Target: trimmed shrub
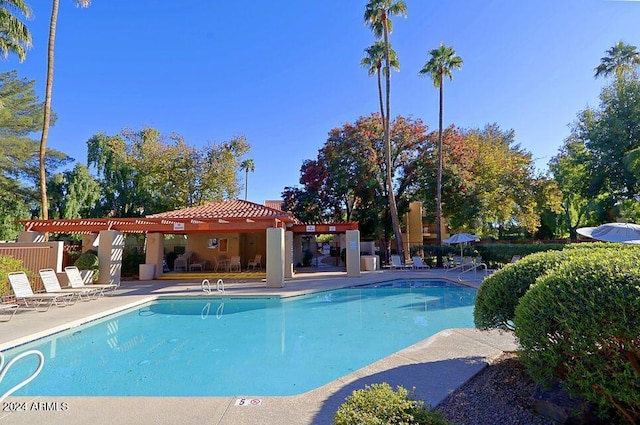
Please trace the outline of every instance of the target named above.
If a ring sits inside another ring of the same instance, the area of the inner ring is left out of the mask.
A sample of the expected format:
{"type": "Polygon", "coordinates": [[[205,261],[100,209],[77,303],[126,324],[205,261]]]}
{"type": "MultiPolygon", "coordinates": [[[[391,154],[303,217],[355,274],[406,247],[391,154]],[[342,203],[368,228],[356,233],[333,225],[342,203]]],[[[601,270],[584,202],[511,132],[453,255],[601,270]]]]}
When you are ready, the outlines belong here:
{"type": "Polygon", "coordinates": [[[99,266],[99,262],[97,254],[93,250],[89,250],[82,253],[76,260],[73,264],[80,270],[98,270],[99,266]]]}
{"type": "Polygon", "coordinates": [[[602,416],[615,412],[629,423],[640,423],[640,249],[616,248],[579,249],[589,255],[575,255],[540,278],[522,298],[516,309],[514,321],[516,326],[515,332],[522,348],[520,357],[534,379],[548,386],[558,381],[570,392],[591,402],[598,407],[602,416]]]}
{"type": "Polygon", "coordinates": [[[487,329],[494,328],[510,330],[514,329],[513,319],[515,315],[515,309],[520,299],[536,281],[536,279],[567,260],[578,257],[587,257],[600,250],[611,252],[640,251],[640,247],[633,245],[629,245],[605,243],[590,243],[588,244],[571,244],[561,251],[550,251],[528,255],[514,263],[508,264],[485,279],[477,292],[474,314],[474,322],[476,327],[480,329],[487,329]]]}
{"type": "Polygon", "coordinates": [[[515,313],[515,309],[521,297],[526,293],[537,278],[562,261],[567,255],[562,251],[549,251],[529,255],[513,263],[508,264],[485,279],[477,292],[474,313],[474,322],[476,327],[482,329],[496,328],[501,329],[513,329],[513,320],[515,313]]]}
{"type": "MultiPolygon", "coordinates": [[[[0,256],[0,297],[9,295],[13,293],[8,279],[8,273],[18,271],[24,271],[24,265],[22,261],[11,256],[0,256]]],[[[27,274],[31,274],[28,271],[27,274]]]]}
{"type": "Polygon", "coordinates": [[[334,417],[334,425],[401,425],[446,425],[447,421],[441,413],[432,411],[425,407],[423,402],[409,399],[409,391],[399,385],[395,392],[390,385],[386,383],[367,385],[363,390],[355,390],[338,409],[334,417]]]}

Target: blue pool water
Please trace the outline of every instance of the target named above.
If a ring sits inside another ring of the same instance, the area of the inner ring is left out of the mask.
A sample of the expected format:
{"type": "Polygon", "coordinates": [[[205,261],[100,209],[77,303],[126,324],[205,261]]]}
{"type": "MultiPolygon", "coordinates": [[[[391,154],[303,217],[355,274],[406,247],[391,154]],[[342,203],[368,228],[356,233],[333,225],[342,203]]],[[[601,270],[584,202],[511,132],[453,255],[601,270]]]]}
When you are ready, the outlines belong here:
{"type": "MultiPolygon", "coordinates": [[[[303,393],[343,376],[448,328],[473,327],[472,314],[476,290],[436,281],[395,281],[369,287],[357,287],[286,299],[272,298],[237,299],[229,298],[164,299],[6,351],[7,360],[29,349],[41,350],[45,356],[45,366],[38,377],[14,395],[79,396],[220,396],[246,395],[279,396],[303,393]]],[[[0,394],[27,376],[38,364],[32,357],[18,361],[0,384],[0,394]]]]}

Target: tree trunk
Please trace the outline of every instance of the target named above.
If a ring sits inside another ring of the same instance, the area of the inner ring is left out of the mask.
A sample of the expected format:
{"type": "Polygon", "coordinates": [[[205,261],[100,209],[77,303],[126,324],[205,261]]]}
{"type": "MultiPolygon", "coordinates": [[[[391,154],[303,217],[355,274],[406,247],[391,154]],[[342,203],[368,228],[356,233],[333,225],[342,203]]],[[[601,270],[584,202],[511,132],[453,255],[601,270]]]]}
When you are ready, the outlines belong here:
{"type": "Polygon", "coordinates": [[[385,123],[385,116],[383,100],[382,84],[381,81],[380,68],[378,68],[377,75],[378,90],[379,96],[379,101],[381,116],[383,127],[383,129],[386,124],[385,123]]]}
{"type": "Polygon", "coordinates": [[[437,260],[437,267],[443,267],[442,252],[442,233],[441,229],[442,219],[442,184],[443,162],[443,143],[442,139],[443,135],[443,85],[442,70],[439,74],[439,122],[438,145],[438,160],[437,183],[436,217],[437,235],[437,239],[436,241],[438,249],[437,260]]]}
{"type": "Polygon", "coordinates": [[[40,144],[39,157],[40,190],[41,196],[41,216],[43,220],[48,220],[48,205],[46,181],[46,171],[45,164],[46,148],[51,116],[51,104],[53,80],[54,58],[54,49],[59,0],[52,0],[52,9],[49,32],[48,51],[48,58],[46,82],[43,127],[40,144]]]}
{"type": "Polygon", "coordinates": [[[386,18],[383,23],[384,29],[386,81],[386,115],[384,118],[384,131],[385,153],[385,159],[387,167],[387,175],[388,199],[391,216],[396,248],[396,252],[404,262],[404,255],[402,239],[402,235],[400,229],[398,213],[393,187],[393,174],[391,156],[390,123],[390,48],[386,18]]]}

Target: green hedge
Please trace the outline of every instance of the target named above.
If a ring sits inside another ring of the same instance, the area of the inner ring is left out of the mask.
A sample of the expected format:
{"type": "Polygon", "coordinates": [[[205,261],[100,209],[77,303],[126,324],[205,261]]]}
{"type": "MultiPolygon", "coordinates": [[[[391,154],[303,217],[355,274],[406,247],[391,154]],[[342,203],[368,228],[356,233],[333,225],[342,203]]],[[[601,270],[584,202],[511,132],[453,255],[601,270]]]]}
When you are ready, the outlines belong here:
{"type": "Polygon", "coordinates": [[[563,244],[542,244],[538,243],[520,244],[513,243],[509,244],[501,243],[490,243],[488,244],[474,244],[474,247],[482,257],[484,263],[489,264],[493,267],[510,263],[512,257],[516,255],[522,258],[531,254],[553,250],[554,251],[562,250],[567,245],[563,244]]]}
{"type": "Polygon", "coordinates": [[[580,250],[589,255],[577,255],[562,263],[541,278],[522,298],[516,309],[514,321],[516,326],[515,332],[522,348],[520,356],[533,378],[545,384],[551,384],[558,380],[571,392],[595,404],[604,416],[615,412],[629,423],[638,423],[640,419],[640,250],[610,247],[580,250]]]}
{"type": "Polygon", "coordinates": [[[482,329],[496,328],[501,329],[513,329],[513,320],[516,306],[521,298],[529,289],[536,279],[547,271],[561,262],[567,256],[566,251],[548,251],[529,255],[513,263],[509,264],[485,278],[477,292],[474,313],[474,322],[476,327],[482,329]]]}
{"type": "Polygon", "coordinates": [[[447,425],[447,421],[441,413],[432,411],[425,407],[423,402],[410,399],[408,390],[400,386],[394,391],[390,385],[386,383],[367,385],[363,390],[355,390],[338,409],[334,417],[334,425],[414,425],[447,425]]]}
{"type": "MultiPolygon", "coordinates": [[[[607,243],[586,243],[584,244],[568,244],[563,251],[554,250],[528,255],[513,263],[495,272],[484,280],[477,293],[474,314],[474,322],[476,327],[482,329],[496,328],[501,329],[514,329],[513,319],[518,302],[536,281],[536,279],[561,263],[571,258],[584,256],[588,257],[599,250],[618,252],[640,250],[639,246],[607,243]]],[[[587,257],[586,261],[590,261],[587,257]]]]}

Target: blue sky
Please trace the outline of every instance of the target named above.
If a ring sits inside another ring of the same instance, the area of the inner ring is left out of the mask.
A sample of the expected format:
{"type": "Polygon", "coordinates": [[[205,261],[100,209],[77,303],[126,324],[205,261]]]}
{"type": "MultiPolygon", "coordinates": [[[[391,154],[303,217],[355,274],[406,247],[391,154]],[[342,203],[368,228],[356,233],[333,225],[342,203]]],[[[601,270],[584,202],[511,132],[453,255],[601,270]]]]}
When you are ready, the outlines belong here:
{"type": "MultiPolygon", "coordinates": [[[[55,66],[53,105],[59,121],[50,131],[49,145],[86,164],[86,141],[95,133],[115,134],[124,128],[154,127],[166,134],[179,133],[194,145],[228,140],[237,135],[247,136],[256,169],[249,177],[249,200],[260,203],[267,199],[278,199],[284,187],[298,184],[302,161],[315,158],[329,130],[378,110],[376,81],[359,64],[374,36],[363,23],[365,0],[284,1],[238,0],[232,2],[213,0],[94,0],[88,9],[75,9],[73,0],[60,0],[55,66]]],[[[428,51],[442,43],[453,46],[464,61],[463,69],[454,72],[454,81],[445,83],[445,124],[475,129],[491,122],[515,131],[516,142],[532,153],[541,172],[562,144],[577,113],[587,106],[598,106],[598,94],[607,81],[593,79],[594,69],[607,49],[620,40],[640,46],[640,1],[568,0],[407,0],[408,18],[395,18],[391,40],[400,60],[401,71],[392,75],[392,116],[400,114],[423,119],[432,131],[437,129],[438,97],[431,81],[417,74],[428,58],[428,51]]],[[[30,0],[36,18],[28,23],[35,42],[22,65],[14,57],[0,63],[0,71],[17,69],[20,77],[37,80],[37,91],[43,100],[50,1],[30,0]]]]}

